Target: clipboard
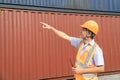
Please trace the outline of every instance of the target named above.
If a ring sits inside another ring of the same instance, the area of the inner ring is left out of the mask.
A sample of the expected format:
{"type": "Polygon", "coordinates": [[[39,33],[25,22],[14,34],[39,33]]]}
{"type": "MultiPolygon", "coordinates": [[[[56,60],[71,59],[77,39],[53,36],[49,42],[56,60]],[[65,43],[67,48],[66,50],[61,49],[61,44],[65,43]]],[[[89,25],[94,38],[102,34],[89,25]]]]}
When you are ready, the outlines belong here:
{"type": "Polygon", "coordinates": [[[69,60],[71,66],[74,67],[73,63],[72,62],[71,57],[69,60]]]}

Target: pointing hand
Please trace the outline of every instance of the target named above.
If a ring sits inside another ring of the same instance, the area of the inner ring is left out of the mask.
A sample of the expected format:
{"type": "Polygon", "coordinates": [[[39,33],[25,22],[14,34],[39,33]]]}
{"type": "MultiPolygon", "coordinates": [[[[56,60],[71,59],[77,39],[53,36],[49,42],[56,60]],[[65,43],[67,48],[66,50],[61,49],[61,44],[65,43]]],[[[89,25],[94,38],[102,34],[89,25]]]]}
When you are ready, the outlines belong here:
{"type": "Polygon", "coordinates": [[[49,25],[43,22],[39,22],[42,24],[42,28],[46,29],[50,29],[53,28],[49,25]]]}

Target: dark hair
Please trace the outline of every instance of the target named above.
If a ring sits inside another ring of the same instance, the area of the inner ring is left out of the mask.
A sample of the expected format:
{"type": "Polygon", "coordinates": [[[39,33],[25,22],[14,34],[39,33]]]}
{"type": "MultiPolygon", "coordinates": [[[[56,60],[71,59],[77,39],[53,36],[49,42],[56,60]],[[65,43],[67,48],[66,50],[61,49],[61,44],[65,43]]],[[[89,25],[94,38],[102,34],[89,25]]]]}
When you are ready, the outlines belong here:
{"type": "Polygon", "coordinates": [[[91,36],[92,40],[95,36],[95,35],[92,31],[91,34],[92,32],[91,36]]]}
{"type": "Polygon", "coordinates": [[[87,29],[86,30],[90,33],[88,34],[92,33],[91,34],[90,38],[93,39],[95,36],[95,34],[91,31],[87,29]]]}

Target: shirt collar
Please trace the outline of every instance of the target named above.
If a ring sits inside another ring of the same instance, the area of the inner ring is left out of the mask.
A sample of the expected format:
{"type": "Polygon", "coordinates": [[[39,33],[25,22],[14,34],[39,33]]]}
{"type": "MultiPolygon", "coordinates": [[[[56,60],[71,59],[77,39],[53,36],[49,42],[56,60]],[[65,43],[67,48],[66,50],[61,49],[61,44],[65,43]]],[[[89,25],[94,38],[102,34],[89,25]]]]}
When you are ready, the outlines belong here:
{"type": "Polygon", "coordinates": [[[90,46],[94,45],[95,42],[94,39],[93,40],[84,45],[83,43],[83,46],[92,45],[90,46]]]}
{"type": "Polygon", "coordinates": [[[88,44],[93,45],[94,45],[95,42],[94,39],[93,40],[88,43],[88,44]]]}

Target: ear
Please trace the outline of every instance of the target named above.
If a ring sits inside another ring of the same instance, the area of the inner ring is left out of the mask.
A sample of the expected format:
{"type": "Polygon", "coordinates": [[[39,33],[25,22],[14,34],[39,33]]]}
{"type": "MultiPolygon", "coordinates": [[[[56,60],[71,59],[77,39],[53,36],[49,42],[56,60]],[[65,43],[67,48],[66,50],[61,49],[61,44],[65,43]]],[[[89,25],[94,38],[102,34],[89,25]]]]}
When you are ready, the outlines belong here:
{"type": "Polygon", "coordinates": [[[92,32],[90,31],[88,31],[88,36],[92,36],[92,32]]]}
{"type": "Polygon", "coordinates": [[[92,36],[92,32],[90,31],[89,30],[89,35],[92,36]]]}

